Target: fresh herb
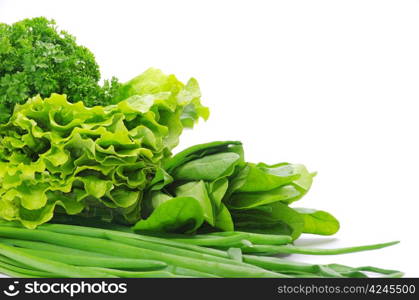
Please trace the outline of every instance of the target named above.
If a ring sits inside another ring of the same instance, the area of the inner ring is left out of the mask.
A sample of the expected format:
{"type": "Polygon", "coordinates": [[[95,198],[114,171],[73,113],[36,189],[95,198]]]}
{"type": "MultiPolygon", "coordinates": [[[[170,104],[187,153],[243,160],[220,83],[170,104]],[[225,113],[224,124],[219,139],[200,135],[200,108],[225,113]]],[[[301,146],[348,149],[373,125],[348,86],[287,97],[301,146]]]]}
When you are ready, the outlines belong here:
{"type": "Polygon", "coordinates": [[[116,78],[105,82],[103,86],[99,86],[100,72],[93,54],[86,48],[77,44],[74,37],[64,31],[58,31],[54,21],[41,17],[30,19],[26,19],[10,25],[0,23],[0,122],[6,122],[12,113],[15,105],[24,103],[28,98],[38,95],[42,97],[48,97],[53,93],[66,94],[70,102],[83,101],[87,106],[102,105],[110,104],[120,86],[116,78]]]}

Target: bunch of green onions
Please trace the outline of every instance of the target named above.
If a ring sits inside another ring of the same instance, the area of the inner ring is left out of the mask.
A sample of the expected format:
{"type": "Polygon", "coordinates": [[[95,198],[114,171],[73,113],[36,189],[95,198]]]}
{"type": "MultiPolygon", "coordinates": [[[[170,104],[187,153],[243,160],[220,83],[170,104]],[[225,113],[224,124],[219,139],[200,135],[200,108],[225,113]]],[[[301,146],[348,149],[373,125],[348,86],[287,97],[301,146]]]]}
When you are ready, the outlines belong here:
{"type": "Polygon", "coordinates": [[[238,232],[211,233],[191,236],[177,235],[152,236],[118,230],[61,224],[44,224],[33,230],[24,228],[14,222],[0,222],[0,272],[13,277],[70,277],[99,278],[120,277],[139,278],[162,277],[168,278],[179,277],[252,277],[278,278],[291,277],[367,277],[368,273],[372,272],[381,277],[402,277],[402,272],[382,269],[368,266],[355,268],[337,264],[318,265],[295,262],[269,255],[283,253],[322,254],[339,254],[383,248],[395,244],[396,242],[348,248],[332,249],[315,249],[292,246],[290,237],[284,236],[238,232]]]}

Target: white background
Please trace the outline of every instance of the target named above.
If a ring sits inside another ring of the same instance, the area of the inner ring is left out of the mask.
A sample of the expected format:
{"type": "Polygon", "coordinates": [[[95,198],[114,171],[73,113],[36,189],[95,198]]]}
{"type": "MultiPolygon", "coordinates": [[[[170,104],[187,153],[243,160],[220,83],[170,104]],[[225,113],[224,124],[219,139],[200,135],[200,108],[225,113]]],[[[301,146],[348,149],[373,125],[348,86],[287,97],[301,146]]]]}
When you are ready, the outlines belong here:
{"type": "Polygon", "coordinates": [[[388,249],[333,257],[292,256],[296,259],[314,262],[337,262],[356,266],[371,265],[404,270],[409,277],[419,277],[418,247],[419,181],[418,105],[419,93],[419,1],[355,1],[274,1],[155,1],[38,1],[0,0],[0,22],[12,23],[26,17],[44,16],[56,19],[59,26],[77,37],[78,42],[90,48],[95,54],[105,79],[114,75],[125,81],[152,66],[177,75],[183,81],[192,76],[197,78],[201,85],[204,103],[211,108],[211,119],[183,135],[179,149],[200,142],[231,139],[244,141],[248,161],[273,163],[283,161],[302,163],[319,173],[309,194],[297,205],[327,210],[335,214],[341,222],[341,231],[333,237],[304,236],[297,244],[331,247],[400,240],[402,244],[388,249]]]}

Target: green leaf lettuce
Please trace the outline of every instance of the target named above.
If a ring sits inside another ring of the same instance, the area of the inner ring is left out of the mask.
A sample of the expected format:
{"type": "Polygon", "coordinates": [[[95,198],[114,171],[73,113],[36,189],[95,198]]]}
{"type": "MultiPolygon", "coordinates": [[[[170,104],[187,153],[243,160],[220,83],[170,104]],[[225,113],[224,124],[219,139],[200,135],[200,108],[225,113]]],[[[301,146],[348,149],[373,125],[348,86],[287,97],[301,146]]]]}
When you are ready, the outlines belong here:
{"type": "Polygon", "coordinates": [[[39,96],[29,99],[24,105],[17,105],[8,123],[0,125],[0,217],[9,220],[17,220],[27,227],[32,228],[51,219],[55,211],[63,211],[68,214],[106,215],[132,224],[139,219],[143,192],[153,179],[159,167],[170,155],[184,127],[191,127],[199,117],[208,118],[208,111],[200,103],[198,87],[195,83],[184,85],[172,75],[167,76],[157,70],[151,69],[140,76],[141,82],[135,81],[124,86],[126,99],[106,107],[98,106],[88,108],[81,102],[69,103],[64,95],[53,94],[50,98],[43,99],[39,96]],[[192,122],[182,122],[185,111],[193,110],[197,113],[185,118],[192,122]]]}

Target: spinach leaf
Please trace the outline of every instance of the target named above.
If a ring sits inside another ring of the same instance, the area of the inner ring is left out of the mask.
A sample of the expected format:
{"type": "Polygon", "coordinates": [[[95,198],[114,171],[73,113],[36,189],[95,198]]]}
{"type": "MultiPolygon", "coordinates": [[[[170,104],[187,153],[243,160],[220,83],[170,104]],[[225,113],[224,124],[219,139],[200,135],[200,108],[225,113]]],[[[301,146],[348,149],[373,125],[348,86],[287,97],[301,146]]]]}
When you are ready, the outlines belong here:
{"type": "Polygon", "coordinates": [[[173,198],[173,197],[165,193],[161,192],[155,192],[152,194],[151,203],[153,209],[155,209],[156,208],[165,202],[173,198]]]}
{"type": "Polygon", "coordinates": [[[307,193],[310,188],[312,183],[313,173],[309,173],[305,167],[301,165],[281,164],[270,166],[263,164],[256,165],[247,163],[246,167],[241,170],[233,180],[226,200],[226,204],[229,208],[238,209],[247,209],[280,201],[284,203],[289,204],[301,198],[307,193]]]}
{"type": "Polygon", "coordinates": [[[234,225],[232,217],[229,210],[228,209],[225,205],[221,203],[220,207],[218,209],[218,213],[215,220],[215,224],[214,227],[223,231],[234,231],[234,225]]]}
{"type": "Polygon", "coordinates": [[[303,194],[292,185],[287,185],[269,191],[263,192],[234,193],[226,202],[228,207],[234,209],[247,209],[256,207],[267,204],[276,202],[281,201],[285,203],[290,203],[296,200],[303,194]]]}
{"type": "Polygon", "coordinates": [[[254,192],[271,190],[278,187],[289,183],[297,179],[301,176],[300,172],[300,168],[296,165],[285,163],[269,166],[262,163],[257,164],[247,163],[246,165],[233,180],[232,185],[237,192],[254,192]]]}
{"type": "Polygon", "coordinates": [[[290,235],[294,240],[300,236],[303,231],[304,225],[304,218],[297,212],[283,203],[276,202],[271,204],[257,207],[257,208],[246,210],[232,210],[232,214],[235,226],[234,230],[268,234],[290,235]]]}
{"type": "Polygon", "coordinates": [[[237,162],[240,160],[239,154],[226,152],[227,153],[220,153],[208,155],[198,159],[193,160],[175,169],[172,175],[177,180],[204,180],[208,181],[215,180],[220,177],[225,176],[231,175],[237,162]]]}
{"type": "Polygon", "coordinates": [[[197,200],[201,207],[204,215],[204,219],[211,225],[214,226],[215,224],[213,206],[211,200],[208,195],[204,181],[194,181],[181,185],[176,188],[175,193],[177,197],[191,197],[197,200]]]}
{"type": "Polygon", "coordinates": [[[175,197],[164,202],[159,205],[147,219],[141,220],[134,225],[133,230],[137,231],[164,232],[173,232],[188,233],[196,231],[203,223],[204,219],[204,213],[200,204],[195,198],[189,197],[175,197]]]}
{"type": "Polygon", "coordinates": [[[224,177],[223,177],[206,184],[209,195],[213,204],[216,208],[219,208],[222,204],[222,200],[228,188],[228,179],[224,177]]]}
{"type": "Polygon", "coordinates": [[[154,177],[150,183],[149,190],[150,191],[158,191],[163,189],[164,187],[173,182],[173,178],[163,169],[162,168],[158,168],[154,177]]]}
{"type": "Polygon", "coordinates": [[[322,235],[333,235],[339,230],[340,226],[339,222],[334,216],[329,213],[324,211],[304,208],[294,208],[294,210],[298,212],[304,219],[304,225],[303,232],[308,233],[322,235]]]}
{"type": "Polygon", "coordinates": [[[178,153],[164,163],[164,169],[170,173],[176,168],[194,159],[215,153],[226,152],[226,151],[235,152],[240,154],[240,150],[233,150],[241,146],[241,142],[235,141],[217,141],[213,142],[192,146],[178,153]]]}

